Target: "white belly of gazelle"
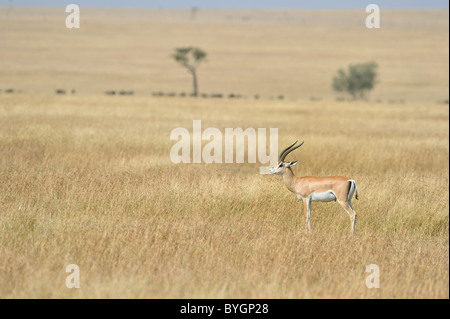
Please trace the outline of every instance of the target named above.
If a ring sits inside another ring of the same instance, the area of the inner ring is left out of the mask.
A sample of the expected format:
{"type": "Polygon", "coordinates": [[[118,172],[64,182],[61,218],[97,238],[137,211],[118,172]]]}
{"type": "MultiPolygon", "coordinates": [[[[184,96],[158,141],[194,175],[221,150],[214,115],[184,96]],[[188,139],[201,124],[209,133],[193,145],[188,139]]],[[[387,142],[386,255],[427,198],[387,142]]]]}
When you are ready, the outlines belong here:
{"type": "MultiPolygon", "coordinates": [[[[335,191],[329,190],[324,192],[318,193],[313,193],[309,196],[311,201],[319,201],[323,202],[336,201],[336,196],[334,192],[335,191]]],[[[299,200],[303,200],[303,198],[299,195],[297,195],[297,196],[299,200]]]]}

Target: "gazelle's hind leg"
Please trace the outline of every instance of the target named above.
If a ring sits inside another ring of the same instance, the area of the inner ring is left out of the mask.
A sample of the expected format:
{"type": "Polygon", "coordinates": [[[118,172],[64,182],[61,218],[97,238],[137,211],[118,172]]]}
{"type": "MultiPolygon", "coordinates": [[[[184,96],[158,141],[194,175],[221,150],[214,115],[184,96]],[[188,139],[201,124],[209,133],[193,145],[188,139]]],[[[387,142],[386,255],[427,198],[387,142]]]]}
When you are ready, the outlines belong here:
{"type": "Polygon", "coordinates": [[[353,214],[352,227],[352,235],[354,235],[355,229],[355,227],[357,215],[356,211],[354,210],[351,204],[351,199],[349,199],[348,202],[348,204],[353,214]]]}
{"type": "Polygon", "coordinates": [[[351,231],[353,236],[355,232],[355,226],[357,213],[356,213],[351,205],[351,201],[350,200],[346,201],[338,200],[339,203],[347,213],[349,215],[351,223],[351,231]]]}
{"type": "Polygon", "coordinates": [[[347,201],[348,205],[352,211],[353,213],[352,230],[352,235],[356,234],[355,233],[355,231],[356,217],[357,215],[354,209],[353,208],[352,204],[352,200],[350,199],[347,201]]]}

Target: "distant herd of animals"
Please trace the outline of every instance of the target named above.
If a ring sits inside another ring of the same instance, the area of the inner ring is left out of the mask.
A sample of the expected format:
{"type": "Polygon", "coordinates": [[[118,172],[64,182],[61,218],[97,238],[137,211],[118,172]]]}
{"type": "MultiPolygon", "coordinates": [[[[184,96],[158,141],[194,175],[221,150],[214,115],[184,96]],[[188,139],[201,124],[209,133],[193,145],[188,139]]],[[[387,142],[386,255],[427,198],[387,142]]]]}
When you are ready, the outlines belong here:
{"type": "MultiPolygon", "coordinates": [[[[248,96],[244,95],[231,93],[229,94],[216,93],[210,94],[203,93],[198,95],[198,97],[207,98],[229,98],[233,99],[233,98],[237,99],[242,98],[248,98],[248,96]]],[[[178,97],[196,96],[193,94],[188,94],[184,92],[179,93],[171,92],[167,93],[160,91],[158,92],[153,92],[152,95],[157,97],[161,97],[165,96],[169,97],[173,97],[180,96],[178,97]]],[[[281,100],[284,99],[284,95],[279,95],[275,97],[270,97],[270,99],[277,99],[281,100]]],[[[256,94],[250,97],[256,99],[260,99],[260,95],[256,94]]]]}
{"type": "MultiPolygon", "coordinates": [[[[226,98],[224,97],[240,99],[241,98],[249,98],[245,95],[231,93],[227,95],[221,93],[217,93],[209,94],[203,93],[198,95],[198,97],[207,98],[226,98]]],[[[194,96],[193,94],[189,94],[184,92],[177,93],[173,92],[165,92],[160,91],[156,92],[152,92],[152,96],[157,97],[185,97],[194,96]]],[[[133,95],[136,93],[131,90],[108,90],[103,93],[106,95],[133,95]]],[[[71,94],[75,94],[77,90],[73,89],[69,90],[61,89],[56,89],[54,93],[60,95],[71,94]]],[[[12,89],[11,88],[3,91],[5,93],[22,93],[21,91],[12,89]]],[[[284,95],[279,95],[274,97],[270,97],[270,99],[277,99],[281,100],[284,99],[284,95]]],[[[260,95],[256,94],[252,96],[255,99],[260,99],[260,95]]],[[[2,91],[0,88],[0,94],[2,91]]]]}
{"type": "MultiPolygon", "coordinates": [[[[244,95],[231,93],[227,94],[217,93],[209,94],[203,93],[198,95],[198,97],[207,98],[228,98],[232,99],[247,98],[253,98],[257,100],[262,97],[258,94],[251,96],[244,95]]],[[[152,96],[157,97],[189,97],[195,95],[182,92],[178,93],[174,92],[165,92],[160,91],[156,92],[152,92],[152,96]]],[[[109,90],[104,92],[105,95],[133,95],[136,93],[131,90],[109,90]]],[[[54,93],[60,95],[71,94],[75,94],[77,90],[73,89],[69,90],[61,89],[56,89],[54,93]]],[[[0,93],[22,93],[22,91],[9,88],[4,90],[0,89],[0,93]]],[[[389,103],[405,103],[405,99],[391,99],[386,101],[389,103]]],[[[272,100],[275,99],[282,100],[286,97],[283,95],[282,95],[268,97],[272,100]]],[[[337,97],[336,102],[352,101],[352,99],[348,99],[341,97],[337,97]]],[[[308,99],[311,101],[321,101],[323,98],[312,96],[308,99]]],[[[437,101],[438,103],[449,104],[449,99],[437,101]]],[[[380,103],[384,102],[380,99],[376,99],[375,102],[380,103]]]]}

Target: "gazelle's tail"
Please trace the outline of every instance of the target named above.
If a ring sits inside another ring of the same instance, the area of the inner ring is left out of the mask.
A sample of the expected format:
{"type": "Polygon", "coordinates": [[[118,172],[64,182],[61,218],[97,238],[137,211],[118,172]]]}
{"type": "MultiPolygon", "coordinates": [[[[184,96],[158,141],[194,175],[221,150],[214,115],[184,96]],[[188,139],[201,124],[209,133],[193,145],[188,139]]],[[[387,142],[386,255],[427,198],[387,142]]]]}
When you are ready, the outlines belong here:
{"type": "Polygon", "coordinates": [[[349,179],[351,180],[347,180],[350,182],[350,187],[348,195],[348,200],[350,201],[354,193],[355,193],[355,197],[357,200],[359,199],[358,196],[357,186],[355,180],[349,179]]]}

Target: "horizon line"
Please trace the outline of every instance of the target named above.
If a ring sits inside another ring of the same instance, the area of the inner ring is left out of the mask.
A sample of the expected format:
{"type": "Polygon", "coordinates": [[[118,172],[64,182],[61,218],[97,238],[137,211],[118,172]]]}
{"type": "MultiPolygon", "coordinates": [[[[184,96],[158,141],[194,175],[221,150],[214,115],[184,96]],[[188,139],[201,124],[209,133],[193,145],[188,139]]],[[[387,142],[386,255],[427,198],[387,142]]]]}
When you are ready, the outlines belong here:
{"type": "MultiPolygon", "coordinates": [[[[303,8],[295,7],[282,7],[276,8],[268,7],[266,8],[262,7],[258,8],[252,7],[201,7],[194,6],[190,7],[166,7],[158,6],[160,7],[148,6],[106,6],[84,5],[79,5],[80,8],[84,7],[96,9],[136,9],[181,10],[190,10],[194,9],[201,10],[201,9],[208,10],[307,10],[311,11],[342,10],[365,10],[365,7],[348,7],[344,8],[340,7],[318,8],[313,8],[307,7],[303,8]]],[[[449,10],[449,7],[384,7],[380,6],[380,9],[391,10],[449,10]]],[[[0,4],[0,8],[64,8],[67,6],[58,6],[50,5],[52,6],[40,5],[4,5],[0,4]]]]}

